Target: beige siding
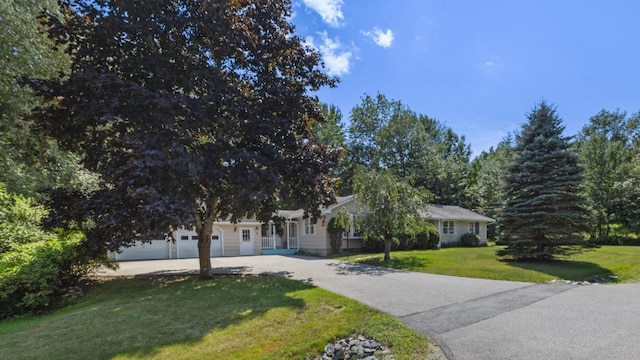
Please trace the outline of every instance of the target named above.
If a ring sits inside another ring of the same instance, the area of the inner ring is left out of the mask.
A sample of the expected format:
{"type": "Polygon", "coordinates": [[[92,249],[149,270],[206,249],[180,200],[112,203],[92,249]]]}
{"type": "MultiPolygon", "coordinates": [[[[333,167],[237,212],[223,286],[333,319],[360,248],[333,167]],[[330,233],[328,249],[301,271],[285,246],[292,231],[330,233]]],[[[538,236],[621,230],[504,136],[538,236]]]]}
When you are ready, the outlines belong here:
{"type": "MultiPolygon", "coordinates": [[[[441,243],[448,243],[455,242],[459,241],[461,236],[469,232],[469,229],[471,221],[455,220],[454,223],[454,234],[443,234],[442,224],[443,220],[439,221],[432,221],[432,223],[436,224],[441,235],[441,243]]],[[[479,221],[479,235],[481,243],[485,243],[487,239],[487,222],[479,221]]]]}
{"type": "Polygon", "coordinates": [[[305,235],[304,219],[298,220],[299,238],[299,249],[305,251],[317,254],[321,256],[325,256],[329,254],[330,250],[330,244],[327,229],[328,218],[323,221],[319,219],[315,225],[315,233],[311,235],[305,235]]]}

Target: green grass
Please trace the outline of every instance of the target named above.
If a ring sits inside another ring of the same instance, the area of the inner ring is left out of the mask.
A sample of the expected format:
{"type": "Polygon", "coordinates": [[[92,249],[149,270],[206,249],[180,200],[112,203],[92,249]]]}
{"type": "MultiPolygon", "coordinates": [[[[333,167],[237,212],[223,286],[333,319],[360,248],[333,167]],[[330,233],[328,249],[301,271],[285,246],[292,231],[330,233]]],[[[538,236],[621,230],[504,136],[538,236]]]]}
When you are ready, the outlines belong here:
{"type": "Polygon", "coordinates": [[[351,300],[305,283],[274,277],[221,277],[208,281],[200,281],[190,276],[104,280],[76,305],[46,316],[0,322],[0,359],[303,359],[323,349],[327,342],[358,333],[362,333],[392,347],[398,359],[424,359],[429,352],[431,342],[405,327],[396,319],[351,300]]]}
{"type": "Polygon", "coordinates": [[[587,280],[597,277],[614,275],[619,277],[619,282],[633,282],[640,281],[640,247],[626,246],[604,246],[597,249],[590,249],[566,259],[540,263],[528,262],[502,261],[496,257],[494,252],[501,247],[459,248],[450,248],[435,250],[413,251],[399,251],[391,253],[391,260],[385,264],[382,254],[362,254],[349,257],[351,261],[411,271],[466,277],[533,282],[547,282],[554,279],[587,280]]]}

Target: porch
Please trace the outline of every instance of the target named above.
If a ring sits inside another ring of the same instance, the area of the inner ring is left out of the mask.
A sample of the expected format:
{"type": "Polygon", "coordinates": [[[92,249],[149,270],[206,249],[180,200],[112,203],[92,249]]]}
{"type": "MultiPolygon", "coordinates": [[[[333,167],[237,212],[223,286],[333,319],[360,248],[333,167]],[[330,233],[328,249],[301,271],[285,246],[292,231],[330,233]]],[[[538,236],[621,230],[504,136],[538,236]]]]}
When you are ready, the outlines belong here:
{"type": "Polygon", "coordinates": [[[261,253],[264,255],[280,255],[295,254],[299,248],[297,233],[297,223],[288,221],[285,224],[284,229],[279,229],[277,225],[273,222],[263,225],[261,240],[261,253]]]}

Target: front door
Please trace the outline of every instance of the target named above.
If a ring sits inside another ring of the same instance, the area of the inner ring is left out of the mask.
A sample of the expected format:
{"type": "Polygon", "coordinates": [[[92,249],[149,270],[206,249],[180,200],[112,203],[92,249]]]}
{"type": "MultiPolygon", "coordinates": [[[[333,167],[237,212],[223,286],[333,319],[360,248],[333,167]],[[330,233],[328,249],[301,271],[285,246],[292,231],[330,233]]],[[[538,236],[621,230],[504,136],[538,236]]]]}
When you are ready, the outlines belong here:
{"type": "Polygon", "coordinates": [[[248,255],[254,255],[254,242],[253,229],[246,227],[239,227],[240,254],[241,256],[248,255]]]}

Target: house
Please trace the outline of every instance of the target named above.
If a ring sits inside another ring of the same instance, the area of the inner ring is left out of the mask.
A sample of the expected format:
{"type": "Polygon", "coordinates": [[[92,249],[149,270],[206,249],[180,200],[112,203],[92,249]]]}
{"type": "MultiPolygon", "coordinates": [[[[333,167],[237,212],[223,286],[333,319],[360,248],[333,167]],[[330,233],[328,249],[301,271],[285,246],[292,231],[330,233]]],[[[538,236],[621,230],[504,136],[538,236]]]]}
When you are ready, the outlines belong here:
{"type": "Polygon", "coordinates": [[[437,227],[440,237],[440,244],[447,243],[458,242],[461,236],[467,233],[472,233],[478,235],[481,244],[487,242],[487,225],[495,223],[495,220],[472,211],[458,206],[440,205],[429,205],[422,215],[437,227]]]}
{"type": "MultiPolygon", "coordinates": [[[[224,222],[216,222],[213,228],[211,250],[211,257],[281,254],[293,254],[300,250],[324,256],[332,252],[330,237],[328,231],[328,223],[343,206],[354,218],[360,209],[355,195],[336,198],[336,203],[321,210],[321,217],[314,222],[309,218],[304,218],[304,210],[278,210],[276,216],[281,221],[271,221],[265,223],[252,219],[244,220],[238,223],[224,222]]],[[[440,234],[440,243],[457,242],[461,235],[469,232],[477,234],[484,243],[487,238],[487,225],[496,221],[495,220],[457,206],[437,205],[429,205],[422,215],[436,226],[440,234]]],[[[196,231],[179,230],[174,233],[175,242],[163,240],[154,240],[123,249],[121,253],[112,253],[111,256],[117,261],[126,260],[188,258],[198,258],[197,237],[196,231]]],[[[358,249],[362,247],[362,238],[353,228],[349,234],[348,245],[346,236],[342,238],[340,249],[358,249]]]]}

